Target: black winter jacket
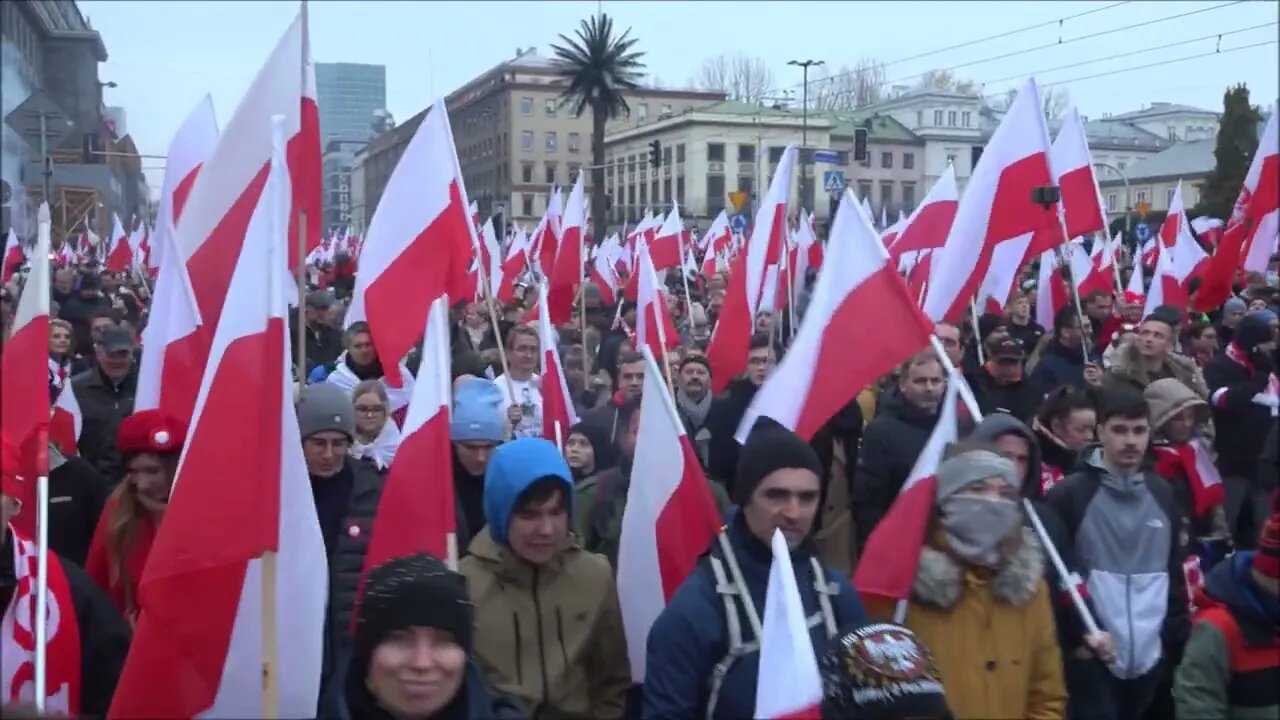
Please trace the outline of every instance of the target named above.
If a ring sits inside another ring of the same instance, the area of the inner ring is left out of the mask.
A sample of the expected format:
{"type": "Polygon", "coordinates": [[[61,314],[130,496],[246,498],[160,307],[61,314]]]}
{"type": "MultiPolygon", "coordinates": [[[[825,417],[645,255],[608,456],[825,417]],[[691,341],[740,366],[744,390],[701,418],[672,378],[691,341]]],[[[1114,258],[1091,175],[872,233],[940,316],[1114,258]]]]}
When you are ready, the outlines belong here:
{"type": "Polygon", "coordinates": [[[1215,355],[1203,368],[1205,383],[1209,387],[1214,425],[1216,432],[1214,442],[1219,470],[1223,476],[1241,477],[1254,480],[1257,469],[1257,460],[1263,451],[1265,437],[1277,420],[1271,417],[1270,408],[1254,401],[1254,397],[1266,391],[1268,375],[1246,367],[1226,353],[1215,355]]]}
{"type": "MultiPolygon", "coordinates": [[[[1069,349],[1055,339],[1049,342],[1042,353],[1038,363],[1031,373],[1030,379],[1037,384],[1042,391],[1047,393],[1061,386],[1067,386],[1079,390],[1085,388],[1084,371],[1084,357],[1079,349],[1069,349]]],[[[1101,367],[1100,357],[1091,352],[1091,361],[1101,367]]]]}
{"type": "Polygon", "coordinates": [[[71,383],[83,417],[83,424],[78,446],[81,456],[91,464],[112,483],[118,482],[123,473],[122,461],[116,446],[117,434],[122,420],[133,412],[137,380],[137,368],[136,364],[118,384],[107,379],[96,365],[91,369],[72,377],[71,383]]]}
{"type": "Polygon", "coordinates": [[[907,402],[900,395],[890,395],[886,393],[879,404],[876,417],[865,428],[853,483],[853,509],[858,547],[865,547],[867,538],[891,505],[905,482],[936,423],[938,417],[936,412],[929,413],[907,402]]]}
{"type": "Polygon", "coordinates": [[[708,450],[708,473],[723,484],[730,497],[734,497],[734,482],[736,478],[740,446],[735,437],[738,428],[758,389],[748,378],[740,378],[731,382],[725,392],[714,399],[704,425],[710,434],[708,450]]]}
{"type": "Polygon", "coordinates": [[[1035,381],[1025,376],[1018,382],[1010,384],[1000,384],[984,367],[966,377],[984,416],[998,412],[1002,412],[1013,416],[1025,423],[1030,423],[1043,399],[1044,393],[1035,381]]]}
{"type": "Polygon", "coordinates": [[[96,471],[90,463],[78,456],[66,457],[52,446],[49,451],[49,547],[63,559],[83,566],[105,503],[116,483],[108,480],[96,471]]]}

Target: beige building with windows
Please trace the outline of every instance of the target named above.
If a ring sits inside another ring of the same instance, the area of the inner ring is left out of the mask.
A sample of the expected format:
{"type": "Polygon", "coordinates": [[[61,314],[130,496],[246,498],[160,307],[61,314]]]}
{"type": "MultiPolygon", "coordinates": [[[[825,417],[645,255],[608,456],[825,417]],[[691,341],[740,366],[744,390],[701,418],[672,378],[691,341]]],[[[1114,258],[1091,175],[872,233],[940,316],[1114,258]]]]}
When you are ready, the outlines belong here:
{"type": "Polygon", "coordinates": [[[1214,154],[1215,138],[1173,144],[1163,151],[1140,160],[1125,170],[1128,181],[1128,189],[1120,178],[1099,178],[1100,189],[1108,217],[1114,219],[1124,217],[1127,208],[1148,205],[1151,211],[1167,211],[1180,180],[1182,184],[1182,197],[1184,208],[1188,211],[1200,202],[1201,192],[1209,174],[1217,164],[1214,154]]]}
{"type": "Polygon", "coordinates": [[[839,165],[844,169],[848,185],[859,199],[867,199],[878,222],[883,214],[891,224],[900,212],[908,215],[923,198],[925,175],[924,169],[925,141],[891,116],[877,114],[864,116],[839,114],[832,116],[831,149],[838,151],[839,165]],[[867,129],[867,156],[862,162],[854,160],[855,133],[858,128],[867,129]]]}

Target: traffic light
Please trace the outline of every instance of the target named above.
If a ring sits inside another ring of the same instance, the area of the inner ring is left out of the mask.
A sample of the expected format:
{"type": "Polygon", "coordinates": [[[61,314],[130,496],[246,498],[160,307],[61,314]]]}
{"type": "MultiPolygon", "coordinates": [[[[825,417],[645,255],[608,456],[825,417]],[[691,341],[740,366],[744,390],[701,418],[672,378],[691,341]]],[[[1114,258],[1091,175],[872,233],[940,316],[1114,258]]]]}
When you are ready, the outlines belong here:
{"type": "Polygon", "coordinates": [[[869,158],[867,148],[869,131],[866,127],[855,128],[854,143],[854,162],[864,162],[869,158]]]}
{"type": "Polygon", "coordinates": [[[661,167],[662,157],[662,146],[660,140],[655,140],[650,143],[650,164],[652,168],[657,169],[661,167]]]}

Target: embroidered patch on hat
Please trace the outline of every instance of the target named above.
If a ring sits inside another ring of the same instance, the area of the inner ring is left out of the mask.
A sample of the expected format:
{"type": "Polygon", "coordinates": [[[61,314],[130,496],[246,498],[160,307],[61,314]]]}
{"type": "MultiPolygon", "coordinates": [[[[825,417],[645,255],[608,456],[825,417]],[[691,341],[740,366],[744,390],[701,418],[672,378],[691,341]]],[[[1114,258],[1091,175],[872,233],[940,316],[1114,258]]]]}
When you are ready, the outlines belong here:
{"type": "Polygon", "coordinates": [[[341,423],[342,419],[340,415],[334,415],[333,418],[333,422],[336,423],[341,423]]]}
{"type": "Polygon", "coordinates": [[[348,535],[352,538],[357,538],[361,533],[360,527],[355,524],[348,527],[348,535]]]}
{"type": "Polygon", "coordinates": [[[846,640],[846,661],[852,674],[874,681],[868,684],[881,684],[886,681],[893,682],[902,682],[918,680],[930,674],[930,663],[928,657],[921,653],[920,647],[913,637],[897,626],[884,624],[864,626],[846,640]]]}
{"type": "Polygon", "coordinates": [[[153,446],[159,449],[166,449],[170,444],[172,437],[169,431],[163,429],[159,429],[153,432],[151,439],[153,446]]]}

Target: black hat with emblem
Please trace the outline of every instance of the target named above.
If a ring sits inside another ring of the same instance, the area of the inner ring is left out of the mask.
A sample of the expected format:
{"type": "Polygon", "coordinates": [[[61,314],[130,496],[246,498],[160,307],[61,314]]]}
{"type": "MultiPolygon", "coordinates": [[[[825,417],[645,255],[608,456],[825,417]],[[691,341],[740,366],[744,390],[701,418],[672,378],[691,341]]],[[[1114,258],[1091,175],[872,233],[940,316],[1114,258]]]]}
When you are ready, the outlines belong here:
{"type": "Polygon", "coordinates": [[[894,624],[869,624],[842,632],[819,661],[824,689],[823,718],[847,718],[851,720],[896,720],[903,718],[926,720],[946,720],[952,718],[933,659],[910,630],[894,624]]]}

